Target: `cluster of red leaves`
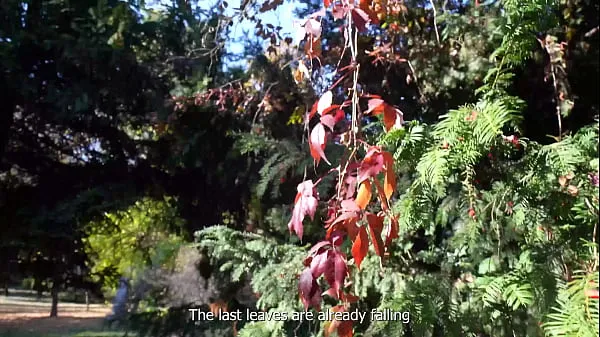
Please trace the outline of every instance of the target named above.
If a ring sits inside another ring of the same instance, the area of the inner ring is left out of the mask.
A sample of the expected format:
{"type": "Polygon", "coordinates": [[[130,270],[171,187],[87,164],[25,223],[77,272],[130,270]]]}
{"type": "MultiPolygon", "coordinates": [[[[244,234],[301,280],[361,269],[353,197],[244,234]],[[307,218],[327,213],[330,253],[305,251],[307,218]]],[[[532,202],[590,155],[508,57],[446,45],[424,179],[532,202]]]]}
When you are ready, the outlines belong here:
{"type": "Polygon", "coordinates": [[[331,165],[327,159],[324,152],[326,145],[326,140],[330,138],[336,124],[344,120],[346,116],[342,109],[344,107],[340,105],[332,105],[333,95],[332,91],[327,91],[313,106],[309,114],[308,118],[311,119],[317,114],[319,115],[319,123],[314,126],[310,134],[309,143],[309,147],[311,155],[315,161],[317,166],[322,158],[327,163],[331,165]]]}
{"type": "MultiPolygon", "coordinates": [[[[317,166],[321,159],[331,165],[326,157],[324,152],[327,140],[330,138],[336,124],[344,120],[346,116],[343,109],[348,103],[347,101],[340,105],[333,104],[333,93],[328,91],[315,102],[308,116],[309,120],[318,114],[319,118],[319,123],[315,125],[311,131],[309,139],[309,147],[311,155],[315,161],[317,166]]],[[[364,115],[378,115],[383,114],[383,120],[386,131],[388,131],[395,127],[400,128],[403,122],[403,113],[398,109],[390,105],[377,96],[369,95],[368,108],[364,115]]]]}
{"type": "Polygon", "coordinates": [[[320,40],[322,30],[320,18],[325,15],[325,9],[320,11],[312,14],[306,19],[300,22],[296,31],[296,39],[301,41],[307,38],[304,48],[305,52],[309,59],[318,58],[321,56],[321,38],[320,40]]]}
{"type": "Polygon", "coordinates": [[[312,181],[308,180],[298,185],[297,190],[297,194],[295,200],[295,204],[291,219],[288,225],[290,232],[294,232],[301,240],[303,235],[303,221],[306,215],[309,215],[313,219],[318,204],[317,193],[312,181]]]}
{"type": "MultiPolygon", "coordinates": [[[[312,247],[304,262],[305,268],[299,277],[298,287],[301,300],[306,310],[311,307],[320,310],[322,296],[326,295],[343,303],[332,308],[334,312],[345,312],[358,298],[347,291],[349,267],[352,263],[359,269],[371,246],[382,261],[392,242],[399,234],[398,221],[390,209],[390,200],[395,190],[396,182],[391,154],[376,146],[370,146],[361,141],[365,146],[366,154],[360,159],[354,156],[355,151],[347,158],[345,167],[339,166],[331,171],[338,171],[337,195],[328,201],[328,218],[325,222],[326,238],[312,247]],[[352,243],[350,263],[341,246],[347,238],[352,243]],[[368,210],[375,193],[382,209],[377,213],[368,210]],[[324,293],[316,280],[323,278],[330,287],[324,293]],[[384,225],[386,216],[390,219],[388,226],[384,225]]],[[[315,102],[307,116],[308,120],[319,118],[309,134],[309,151],[317,166],[322,160],[331,165],[325,154],[326,142],[335,136],[339,123],[347,123],[344,108],[352,104],[348,100],[340,104],[333,104],[333,92],[327,91],[315,102]]],[[[369,23],[379,23],[377,14],[371,7],[371,1],[363,0],[324,0],[325,8],[331,7],[335,19],[347,18],[358,31],[364,31],[369,23]]],[[[313,220],[319,201],[313,180],[307,180],[298,185],[292,217],[288,225],[289,230],[301,239],[303,235],[303,221],[307,214],[313,220]]],[[[318,57],[316,50],[320,50],[321,23],[319,19],[326,14],[323,10],[311,15],[301,23],[298,32],[300,39],[307,39],[305,50],[309,58],[318,57]]],[[[403,113],[377,96],[368,95],[361,98],[368,98],[368,108],[364,115],[382,115],[386,132],[403,124],[403,113]]],[[[349,337],[353,336],[352,321],[333,321],[324,323],[325,336],[337,331],[338,336],[349,337]]],[[[297,79],[301,79],[309,74],[305,67],[299,67],[297,79]]],[[[352,65],[345,68],[355,71],[352,65]]]]}
{"type": "Polygon", "coordinates": [[[378,13],[371,6],[371,0],[340,0],[336,1],[328,0],[324,0],[325,8],[311,15],[297,24],[296,35],[296,40],[301,41],[305,40],[304,49],[306,55],[309,59],[320,58],[322,49],[321,40],[322,25],[320,20],[325,14],[326,8],[332,7],[332,14],[335,19],[342,19],[346,17],[350,14],[353,26],[362,32],[366,30],[368,24],[379,24],[378,13]]]}
{"type": "Polygon", "coordinates": [[[383,114],[383,121],[387,132],[394,127],[400,127],[404,121],[403,118],[403,113],[398,109],[388,104],[379,98],[371,98],[368,103],[368,109],[365,114],[369,114],[376,115],[383,114]]]}
{"type": "MultiPolygon", "coordinates": [[[[389,203],[397,182],[393,168],[393,156],[376,146],[371,146],[362,160],[349,164],[345,172],[339,198],[330,201],[329,219],[325,221],[326,238],[313,247],[304,263],[306,267],[300,276],[299,285],[300,298],[306,309],[313,307],[319,309],[322,296],[327,295],[348,304],[358,300],[355,296],[344,291],[348,274],[347,256],[341,250],[342,244],[347,237],[352,243],[351,253],[354,263],[359,270],[371,243],[376,253],[382,260],[393,239],[398,238],[398,221],[394,216],[390,216],[390,223],[385,234],[385,241],[383,237],[385,215],[390,213],[389,203]],[[383,211],[377,214],[367,211],[367,207],[371,201],[373,194],[373,189],[375,189],[383,211]],[[322,293],[316,280],[322,275],[331,288],[322,293]],[[383,186],[378,179],[383,177],[383,186]]],[[[318,202],[313,182],[309,180],[299,184],[292,218],[288,226],[291,232],[295,232],[301,239],[303,231],[302,221],[307,214],[313,219],[318,202]]],[[[332,107],[328,104],[321,105],[322,98],[316,104],[316,113],[321,113],[321,118],[328,115],[323,112],[332,107]]],[[[334,325],[338,329],[348,329],[344,324],[331,323],[330,328],[334,325]]],[[[311,152],[320,151],[319,159],[322,155],[322,148],[312,149],[316,145],[311,143],[311,152]]],[[[328,94],[324,97],[329,102],[328,94]]],[[[322,122],[318,125],[327,124],[322,122]]]]}
{"type": "MultiPolygon", "coordinates": [[[[376,13],[371,9],[369,0],[354,1],[350,0],[335,2],[332,11],[333,17],[336,19],[341,19],[345,17],[350,13],[354,26],[360,31],[365,31],[368,23],[379,24],[379,19],[376,13]]],[[[325,0],[324,2],[326,7],[329,7],[333,1],[325,0]]]]}
{"type": "MultiPolygon", "coordinates": [[[[351,321],[342,321],[334,319],[324,323],[324,333],[325,337],[329,337],[333,332],[337,332],[338,337],[353,337],[353,329],[351,321]]],[[[347,305],[338,305],[331,308],[331,312],[344,312],[348,309],[347,305]]]]}

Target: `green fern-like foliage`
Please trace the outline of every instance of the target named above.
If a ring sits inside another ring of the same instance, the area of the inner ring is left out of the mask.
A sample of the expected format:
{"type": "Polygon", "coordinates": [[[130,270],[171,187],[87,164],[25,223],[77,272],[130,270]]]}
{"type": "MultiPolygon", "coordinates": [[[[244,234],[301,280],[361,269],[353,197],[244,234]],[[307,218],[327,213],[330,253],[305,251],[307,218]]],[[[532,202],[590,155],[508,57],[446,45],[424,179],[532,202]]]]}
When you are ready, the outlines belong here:
{"type": "MultiPolygon", "coordinates": [[[[468,60],[479,60],[481,51],[488,52],[489,61],[480,63],[473,75],[481,81],[472,101],[438,112],[441,117],[437,123],[428,124],[413,120],[380,136],[369,126],[365,132],[393,156],[398,180],[391,206],[393,213],[399,215],[400,232],[383,264],[372,249],[362,262],[360,270],[351,267],[349,290],[361,299],[353,307],[365,312],[390,310],[409,314],[409,320],[369,321],[354,325],[355,336],[597,336],[598,300],[585,295],[598,286],[598,186],[594,179],[598,174],[598,123],[561,135],[554,143],[543,145],[521,136],[524,101],[514,95],[514,80],[519,70],[532,55],[537,33],[550,33],[557,27],[559,2],[543,0],[522,2],[506,0],[488,2],[479,13],[489,24],[485,27],[486,47],[474,52],[468,60]],[[495,44],[495,51],[486,50],[488,44],[495,44]]],[[[229,273],[233,280],[250,278],[254,292],[260,293],[259,308],[289,313],[303,309],[297,299],[297,278],[306,250],[296,245],[255,234],[245,234],[222,227],[202,231],[198,243],[220,263],[221,271],[229,273]]],[[[255,192],[261,196],[276,191],[281,172],[294,170],[304,177],[304,165],[312,162],[306,150],[283,142],[250,135],[240,141],[241,152],[258,155],[262,164],[255,192]]],[[[243,336],[308,336],[324,334],[321,326],[288,322],[258,322],[247,324],[239,333],[243,336]]],[[[443,13],[440,18],[444,25],[442,41],[456,39],[457,43],[476,44],[473,40],[467,41],[472,25],[453,13],[443,13]]],[[[284,232],[289,216],[285,207],[276,206],[264,219],[284,232]]],[[[432,95],[432,66],[423,68],[426,95],[432,95]]],[[[323,310],[334,304],[326,301],[323,310]]]]}
{"type": "MultiPolygon", "coordinates": [[[[257,294],[258,298],[255,310],[260,310],[271,312],[285,313],[291,318],[294,313],[303,311],[303,307],[297,295],[298,287],[298,276],[302,269],[302,261],[307,253],[306,249],[290,244],[285,244],[256,234],[240,232],[223,226],[214,226],[196,233],[198,247],[208,252],[214,265],[219,265],[219,272],[229,276],[231,282],[238,282],[242,280],[250,280],[253,293],[257,294]]],[[[264,321],[248,322],[240,332],[240,336],[256,336],[261,337],[286,336],[286,330],[300,329],[304,331],[309,328],[306,323],[290,321],[264,321]]]]}
{"type": "Polygon", "coordinates": [[[585,296],[587,290],[593,289],[598,283],[598,272],[588,274],[582,273],[576,276],[573,281],[560,284],[560,290],[556,301],[557,305],[548,316],[548,321],[543,325],[544,329],[548,336],[556,337],[561,336],[567,336],[590,337],[599,335],[599,304],[598,299],[591,299],[585,296]]]}

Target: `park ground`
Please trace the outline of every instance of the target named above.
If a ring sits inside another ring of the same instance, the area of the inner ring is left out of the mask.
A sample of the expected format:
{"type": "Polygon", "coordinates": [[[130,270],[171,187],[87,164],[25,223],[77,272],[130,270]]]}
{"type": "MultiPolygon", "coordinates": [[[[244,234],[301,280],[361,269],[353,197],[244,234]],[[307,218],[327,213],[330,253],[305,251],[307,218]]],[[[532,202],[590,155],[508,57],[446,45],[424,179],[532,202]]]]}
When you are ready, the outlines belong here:
{"type": "Polygon", "coordinates": [[[37,298],[34,294],[25,291],[11,290],[9,296],[0,296],[0,337],[120,337],[124,333],[104,330],[102,324],[103,319],[110,311],[110,307],[103,304],[90,304],[88,308],[85,304],[69,302],[59,302],[58,311],[58,317],[49,318],[51,303],[48,297],[37,298]]]}

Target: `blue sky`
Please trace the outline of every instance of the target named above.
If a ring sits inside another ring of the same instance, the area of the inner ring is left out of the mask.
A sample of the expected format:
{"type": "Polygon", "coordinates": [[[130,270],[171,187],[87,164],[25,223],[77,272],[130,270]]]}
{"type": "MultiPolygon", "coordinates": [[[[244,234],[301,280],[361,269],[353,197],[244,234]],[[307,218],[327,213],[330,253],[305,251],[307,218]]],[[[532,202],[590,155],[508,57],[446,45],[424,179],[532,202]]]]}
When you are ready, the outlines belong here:
{"type": "MultiPolygon", "coordinates": [[[[275,11],[269,11],[265,13],[261,13],[260,17],[265,25],[269,23],[275,26],[281,26],[282,28],[281,32],[290,36],[292,36],[292,23],[295,18],[293,12],[296,5],[294,1],[286,0],[283,5],[280,5],[275,11]]],[[[246,21],[236,23],[233,28],[233,33],[232,37],[236,40],[245,36],[245,30],[252,34],[254,30],[254,24],[250,22],[246,21]]],[[[243,52],[243,45],[236,43],[228,45],[228,50],[234,53],[243,52]]],[[[226,14],[233,14],[233,8],[239,8],[240,4],[240,0],[230,0],[229,3],[229,11],[231,12],[226,14]]],[[[212,3],[218,3],[222,0],[200,0],[199,3],[203,2],[212,3]]]]}
{"type": "MultiPolygon", "coordinates": [[[[285,0],[283,4],[279,6],[276,10],[267,11],[258,15],[262,21],[263,25],[270,24],[282,27],[281,35],[293,37],[293,29],[292,22],[296,19],[293,12],[297,5],[296,0],[285,0]]],[[[241,21],[235,20],[232,29],[232,40],[228,41],[226,48],[229,52],[236,54],[241,54],[245,51],[243,42],[246,36],[246,32],[253,35],[255,29],[254,24],[248,20],[241,21]]],[[[235,15],[237,11],[235,9],[240,7],[241,0],[226,0],[228,6],[225,15],[235,15]]],[[[213,8],[218,4],[223,2],[223,0],[198,0],[194,2],[201,8],[213,8]]],[[[157,0],[155,1],[149,1],[149,7],[155,6],[160,7],[160,5],[170,4],[173,2],[166,0],[157,0]]],[[[259,0],[258,3],[261,4],[268,0],[259,0]]]]}

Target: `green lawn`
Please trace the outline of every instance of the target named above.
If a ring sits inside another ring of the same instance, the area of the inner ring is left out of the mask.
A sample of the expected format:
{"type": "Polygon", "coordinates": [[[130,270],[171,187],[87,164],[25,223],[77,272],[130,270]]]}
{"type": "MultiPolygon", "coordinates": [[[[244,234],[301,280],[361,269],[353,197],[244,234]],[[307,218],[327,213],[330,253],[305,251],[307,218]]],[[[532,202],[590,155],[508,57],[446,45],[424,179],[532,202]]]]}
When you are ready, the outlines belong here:
{"type": "MultiPolygon", "coordinates": [[[[59,302],[58,317],[49,319],[50,305],[50,299],[46,297],[39,298],[27,292],[12,289],[9,296],[0,296],[0,337],[122,337],[125,332],[103,327],[103,321],[110,308],[102,304],[91,304],[88,308],[85,304],[63,301],[59,302]]],[[[131,332],[128,336],[134,336],[131,332]]]]}

